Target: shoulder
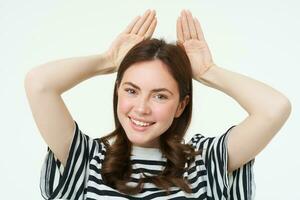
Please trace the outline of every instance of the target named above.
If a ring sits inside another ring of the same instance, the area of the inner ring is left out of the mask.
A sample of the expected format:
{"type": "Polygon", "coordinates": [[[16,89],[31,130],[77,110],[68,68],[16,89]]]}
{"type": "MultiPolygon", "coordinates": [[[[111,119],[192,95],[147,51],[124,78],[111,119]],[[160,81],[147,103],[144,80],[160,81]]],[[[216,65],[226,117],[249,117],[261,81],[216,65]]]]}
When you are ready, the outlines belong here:
{"type": "Polygon", "coordinates": [[[204,137],[205,139],[204,135],[203,135],[199,133],[198,133],[194,135],[193,136],[189,141],[188,144],[193,145],[191,146],[196,147],[197,144],[202,140],[203,140],[204,137]]]}
{"type": "Polygon", "coordinates": [[[196,149],[203,149],[204,144],[208,142],[210,142],[216,137],[208,137],[203,135],[203,134],[198,133],[194,135],[193,136],[189,141],[188,144],[192,146],[196,149]]]}
{"type": "Polygon", "coordinates": [[[222,145],[223,145],[227,143],[227,137],[230,131],[235,125],[233,125],[224,132],[221,132],[223,133],[216,136],[206,136],[200,133],[195,134],[189,141],[188,144],[192,145],[195,149],[199,150],[200,149],[205,149],[211,146],[213,145],[211,144],[222,145]]]}
{"type": "Polygon", "coordinates": [[[95,138],[91,137],[83,132],[80,128],[77,122],[75,120],[76,128],[76,129],[74,137],[72,142],[72,146],[75,151],[76,149],[78,153],[81,153],[85,152],[91,160],[95,155],[103,154],[105,151],[105,146],[103,142],[98,138],[95,138]]]}

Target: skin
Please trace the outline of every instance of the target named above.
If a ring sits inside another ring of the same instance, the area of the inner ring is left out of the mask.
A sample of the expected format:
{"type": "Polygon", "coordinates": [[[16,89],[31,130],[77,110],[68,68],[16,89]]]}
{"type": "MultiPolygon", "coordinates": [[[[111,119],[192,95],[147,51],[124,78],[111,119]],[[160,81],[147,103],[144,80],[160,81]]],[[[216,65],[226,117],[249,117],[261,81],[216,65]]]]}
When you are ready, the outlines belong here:
{"type": "Polygon", "coordinates": [[[142,16],[138,16],[133,19],[130,24],[126,27],[124,31],[122,31],[112,43],[110,47],[105,53],[106,57],[108,57],[111,62],[111,66],[113,66],[114,72],[117,71],[120,64],[127,52],[135,45],[145,39],[151,38],[157,24],[156,14],[155,10],[147,10],[142,16]]]}
{"type": "MultiPolygon", "coordinates": [[[[228,171],[231,172],[248,162],[261,152],[285,123],[291,113],[291,103],[283,94],[267,85],[251,78],[222,68],[214,64],[211,53],[205,40],[199,21],[193,17],[190,11],[183,10],[177,21],[177,36],[178,42],[185,50],[192,65],[193,77],[195,81],[223,92],[238,102],[247,112],[248,116],[239,123],[231,131],[228,138],[228,171]]],[[[69,149],[73,136],[75,126],[74,121],[61,96],[66,91],[83,81],[97,75],[116,72],[120,62],[131,47],[146,38],[151,38],[157,23],[154,10],[147,10],[143,15],[135,18],[113,42],[108,50],[101,54],[89,56],[65,59],[46,63],[33,69],[27,73],[24,82],[26,93],[34,119],[43,138],[47,144],[64,166],[66,165],[69,149]]],[[[130,114],[138,114],[143,117],[143,109],[150,110],[149,119],[158,121],[155,133],[148,134],[145,140],[139,138],[134,135],[129,136],[132,140],[141,144],[150,142],[164,130],[173,118],[173,114],[162,118],[158,117],[152,102],[149,91],[152,86],[138,83],[142,89],[137,97],[138,101],[134,101],[125,105],[120,101],[120,117],[125,125],[125,115],[130,114]],[[166,126],[159,124],[163,121],[169,122],[166,126]]],[[[174,115],[175,102],[171,107],[174,115]]]]}
{"type": "Polygon", "coordinates": [[[30,70],[26,75],[24,81],[24,85],[27,97],[34,120],[41,135],[56,157],[62,164],[65,168],[75,128],[74,120],[61,95],[83,81],[98,75],[113,73],[117,71],[120,62],[131,47],[146,38],[150,38],[155,30],[156,22],[155,11],[147,10],[143,15],[137,17],[127,26],[125,30],[118,35],[107,50],[99,54],[87,56],[69,58],[45,63],[38,66],[30,70]]]}
{"type": "Polygon", "coordinates": [[[283,125],[289,116],[291,111],[291,103],[283,94],[267,85],[251,78],[222,68],[214,64],[211,53],[209,49],[199,22],[197,18],[193,18],[191,12],[187,10],[183,10],[177,21],[177,33],[178,43],[183,46],[188,56],[192,66],[193,78],[197,81],[203,84],[221,91],[233,98],[246,110],[249,115],[241,122],[232,129],[229,135],[227,143],[228,153],[228,171],[232,172],[251,160],[262,151],[280,129],[283,125]]]}
{"type": "Polygon", "coordinates": [[[159,148],[159,136],[163,133],[171,126],[173,119],[180,116],[186,106],[187,100],[179,103],[179,89],[175,80],[168,71],[166,66],[161,60],[156,60],[137,63],[129,67],[125,72],[119,88],[118,89],[118,102],[117,111],[119,120],[127,135],[132,144],[138,146],[152,148],[159,148]],[[145,132],[137,131],[132,128],[129,116],[135,119],[139,119],[141,120],[155,122],[155,124],[151,125],[145,132]],[[171,92],[166,91],[154,92],[152,90],[158,88],[165,88],[171,92]],[[139,87],[138,89],[126,82],[130,82],[139,87]]]}

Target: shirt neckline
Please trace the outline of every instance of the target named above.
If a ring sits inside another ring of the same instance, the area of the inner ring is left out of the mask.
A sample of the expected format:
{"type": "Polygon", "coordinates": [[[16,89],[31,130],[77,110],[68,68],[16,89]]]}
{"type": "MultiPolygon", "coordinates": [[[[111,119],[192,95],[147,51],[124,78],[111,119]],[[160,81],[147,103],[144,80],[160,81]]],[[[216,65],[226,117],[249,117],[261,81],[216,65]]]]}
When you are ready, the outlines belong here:
{"type": "Polygon", "coordinates": [[[147,159],[161,159],[162,155],[162,153],[159,148],[149,148],[137,146],[133,145],[132,147],[132,151],[131,153],[133,157],[139,157],[147,159]]]}

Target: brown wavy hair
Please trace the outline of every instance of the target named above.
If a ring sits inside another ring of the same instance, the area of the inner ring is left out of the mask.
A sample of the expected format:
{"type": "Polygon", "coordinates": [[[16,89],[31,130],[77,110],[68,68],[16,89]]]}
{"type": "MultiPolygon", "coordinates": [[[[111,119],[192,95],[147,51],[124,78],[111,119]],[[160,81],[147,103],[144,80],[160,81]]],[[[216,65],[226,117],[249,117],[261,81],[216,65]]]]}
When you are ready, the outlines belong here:
{"type": "Polygon", "coordinates": [[[147,182],[155,184],[158,188],[165,189],[169,195],[169,187],[176,186],[188,193],[192,192],[187,179],[183,177],[183,173],[189,168],[185,168],[185,163],[188,163],[188,167],[194,160],[194,156],[199,154],[200,150],[196,152],[192,146],[184,143],[184,137],[190,124],[192,113],[192,72],[190,62],[184,50],[178,45],[166,43],[163,39],[147,39],[137,44],[129,51],[120,64],[118,71],[114,89],[113,104],[115,125],[116,129],[114,131],[100,139],[105,145],[106,149],[106,153],[101,172],[104,183],[105,184],[117,190],[126,194],[133,195],[141,192],[143,188],[143,184],[147,182]],[[145,61],[149,61],[158,59],[168,66],[168,70],[172,76],[176,81],[178,85],[180,102],[188,95],[189,101],[181,115],[173,120],[171,125],[160,137],[159,142],[160,150],[167,159],[166,165],[163,171],[156,176],[148,176],[142,172],[144,177],[140,179],[136,187],[126,185],[131,179],[132,168],[130,160],[132,145],[119,121],[117,114],[117,107],[118,99],[117,92],[119,85],[126,70],[135,63],[145,61]],[[108,140],[114,137],[114,143],[110,145],[108,140]]]}

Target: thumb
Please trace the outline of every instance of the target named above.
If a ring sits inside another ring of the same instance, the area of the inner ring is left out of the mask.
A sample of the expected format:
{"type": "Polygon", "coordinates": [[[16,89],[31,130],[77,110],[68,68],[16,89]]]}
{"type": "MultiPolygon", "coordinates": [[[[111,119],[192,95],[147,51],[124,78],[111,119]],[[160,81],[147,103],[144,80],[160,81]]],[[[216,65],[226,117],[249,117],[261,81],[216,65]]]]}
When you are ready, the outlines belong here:
{"type": "Polygon", "coordinates": [[[185,50],[183,43],[178,40],[176,41],[176,45],[185,50]]]}
{"type": "Polygon", "coordinates": [[[134,45],[135,45],[145,40],[147,38],[145,36],[141,36],[137,38],[136,39],[134,43],[134,45]]]}
{"type": "Polygon", "coordinates": [[[139,41],[140,42],[146,39],[148,39],[144,36],[140,36],[139,41]]]}

